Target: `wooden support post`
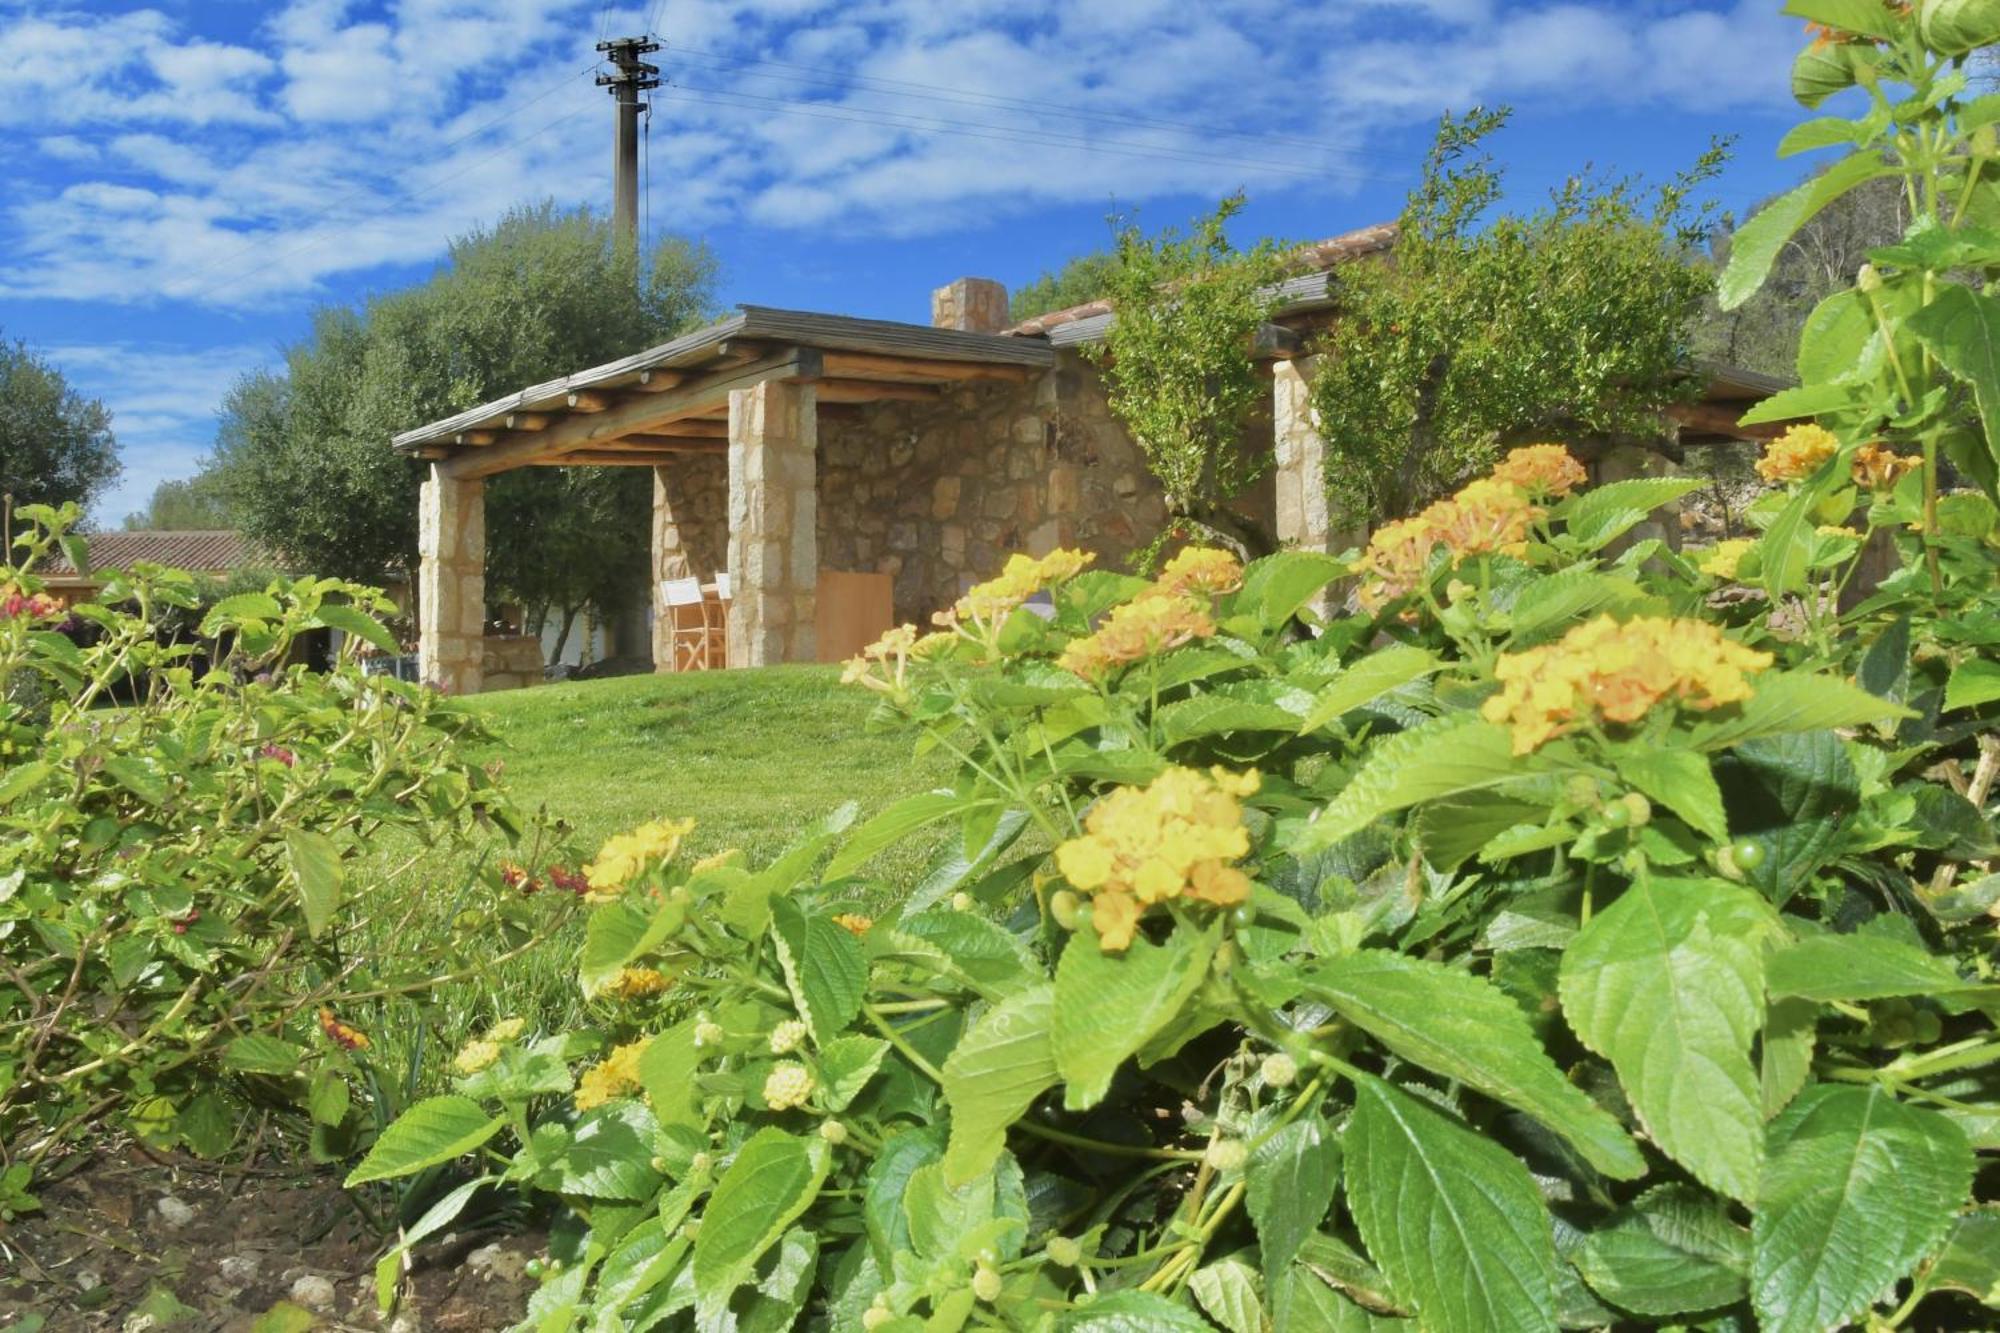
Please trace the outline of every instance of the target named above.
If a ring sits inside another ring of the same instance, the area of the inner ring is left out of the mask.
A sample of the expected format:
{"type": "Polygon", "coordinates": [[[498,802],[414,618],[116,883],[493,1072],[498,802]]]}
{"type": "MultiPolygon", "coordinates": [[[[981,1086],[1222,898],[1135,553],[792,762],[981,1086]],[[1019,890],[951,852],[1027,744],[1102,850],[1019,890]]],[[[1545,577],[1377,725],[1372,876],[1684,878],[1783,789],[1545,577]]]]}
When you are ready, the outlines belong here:
{"type": "Polygon", "coordinates": [[[729,521],[728,562],[734,598],[729,627],[730,664],[753,666],[815,661],[815,615],[817,575],[816,390],[813,384],[766,380],[729,394],[729,521]]]}
{"type": "Polygon", "coordinates": [[[420,491],[419,663],[422,679],[453,695],[478,693],[483,685],[484,622],[485,618],[483,481],[452,478],[434,464],[420,491]]]}

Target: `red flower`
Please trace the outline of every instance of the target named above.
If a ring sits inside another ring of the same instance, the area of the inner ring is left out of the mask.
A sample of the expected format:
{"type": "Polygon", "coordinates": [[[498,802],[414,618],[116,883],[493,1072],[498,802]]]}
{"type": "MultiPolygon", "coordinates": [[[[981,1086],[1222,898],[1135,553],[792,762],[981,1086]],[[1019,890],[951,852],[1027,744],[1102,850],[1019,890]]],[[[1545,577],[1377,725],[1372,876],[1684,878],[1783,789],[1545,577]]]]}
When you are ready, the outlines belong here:
{"type": "Polygon", "coordinates": [[[340,1021],[330,1008],[322,1007],[318,1012],[318,1020],[322,1030],[329,1040],[349,1051],[366,1051],[371,1045],[370,1039],[360,1031],[340,1021]]]}
{"type": "Polygon", "coordinates": [[[547,868],[546,873],[550,881],[558,888],[568,891],[580,898],[589,892],[589,880],[582,872],[572,871],[561,865],[552,865],[547,868]]]}
{"type": "Polygon", "coordinates": [[[532,895],[540,891],[543,886],[525,867],[513,862],[503,862],[500,868],[500,875],[503,883],[506,887],[519,890],[525,896],[532,895]]]}
{"type": "Polygon", "coordinates": [[[293,767],[296,762],[296,755],[287,748],[274,744],[267,743],[260,748],[259,753],[260,757],[277,762],[288,768],[293,767]]]}

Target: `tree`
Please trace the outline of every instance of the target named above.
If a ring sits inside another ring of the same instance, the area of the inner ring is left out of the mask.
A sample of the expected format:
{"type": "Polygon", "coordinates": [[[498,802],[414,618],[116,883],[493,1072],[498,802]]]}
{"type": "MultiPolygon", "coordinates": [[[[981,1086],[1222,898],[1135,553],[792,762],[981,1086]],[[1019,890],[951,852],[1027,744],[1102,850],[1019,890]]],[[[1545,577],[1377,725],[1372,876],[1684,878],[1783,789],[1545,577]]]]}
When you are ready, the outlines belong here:
{"type": "Polygon", "coordinates": [[[1665,433],[1664,410],[1698,393],[1688,330],[1712,279],[1696,248],[1707,232],[1706,211],[1689,208],[1689,194],[1718,168],[1724,149],[1715,145],[1687,172],[1645,198],[1634,181],[1572,178],[1538,212],[1496,215],[1503,177],[1480,145],[1506,123],[1506,111],[1476,110],[1459,119],[1447,115],[1401,218],[1393,263],[1349,266],[1340,272],[1340,318],[1322,340],[1312,396],[1326,444],[1328,493],[1349,521],[1395,514],[1487,465],[1505,444],[1535,439],[1658,438],[1665,433]]]}
{"type": "Polygon", "coordinates": [[[1104,371],[1110,408],[1127,426],[1160,484],[1174,525],[1251,557],[1274,549],[1272,536],[1229,504],[1270,465],[1269,450],[1244,450],[1245,429],[1270,392],[1250,355],[1254,333],[1268,320],[1277,300],[1270,287],[1284,269],[1278,244],[1266,239],[1247,251],[1233,249],[1225,225],[1243,207],[1241,194],[1232,196],[1185,234],[1171,229],[1154,238],[1129,225],[1121,228],[1107,293],[1118,313],[1103,341],[1088,350],[1104,371]]]}
{"type": "Polygon", "coordinates": [[[129,530],[190,531],[231,528],[233,524],[225,497],[213,475],[204,474],[188,479],[170,479],[158,483],[145,509],[127,514],[122,525],[129,530]]]}
{"type": "Polygon", "coordinates": [[[1017,322],[1100,299],[1108,294],[1118,260],[1116,250],[1096,250],[1071,258],[1058,270],[1046,270],[1036,279],[1013,293],[1010,303],[1010,315],[1017,322]]]}
{"type": "MultiPolygon", "coordinates": [[[[288,350],[283,376],[248,376],[229,397],[214,466],[249,534],[315,572],[368,580],[413,562],[419,469],[389,449],[389,436],[539,381],[640,350],[699,324],[712,310],[716,263],[706,246],[669,236],[642,263],[603,217],[544,204],[519,210],[452,243],[446,261],[429,281],[351,309],[323,309],[308,340],[288,350]]],[[[552,608],[568,623],[586,602],[620,610],[646,576],[650,490],[643,469],[525,469],[490,479],[486,494],[489,520],[488,573],[490,596],[523,604],[533,622],[552,608]]]]}
{"type": "Polygon", "coordinates": [[[0,339],[0,493],[11,495],[15,505],[76,503],[86,506],[121,472],[109,410],[98,400],[87,398],[70,387],[60,372],[20,341],[10,344],[0,339]]]}

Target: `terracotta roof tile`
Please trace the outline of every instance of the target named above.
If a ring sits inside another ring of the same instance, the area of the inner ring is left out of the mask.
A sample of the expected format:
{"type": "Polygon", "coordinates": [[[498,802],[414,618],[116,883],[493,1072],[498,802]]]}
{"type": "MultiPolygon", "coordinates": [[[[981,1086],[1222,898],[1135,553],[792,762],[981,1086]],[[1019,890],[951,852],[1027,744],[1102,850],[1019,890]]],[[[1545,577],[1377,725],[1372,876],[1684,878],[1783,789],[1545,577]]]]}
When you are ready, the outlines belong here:
{"type": "MultiPolygon", "coordinates": [[[[1305,271],[1326,270],[1346,261],[1387,250],[1393,246],[1397,230],[1397,223],[1386,221],[1299,246],[1295,253],[1298,267],[1305,271]]],[[[1098,300],[1047,313],[1019,323],[1003,331],[1007,335],[1028,337],[1039,336],[1065,324],[1110,313],[1112,306],[1108,300],[1098,300]]]]}
{"type": "MultiPolygon", "coordinates": [[[[200,573],[218,574],[270,561],[236,530],[155,531],[139,530],[83,534],[89,546],[89,559],[93,569],[121,569],[144,562],[200,573]]],[[[52,577],[74,576],[77,572],[64,557],[55,556],[43,571],[52,577]]]]}

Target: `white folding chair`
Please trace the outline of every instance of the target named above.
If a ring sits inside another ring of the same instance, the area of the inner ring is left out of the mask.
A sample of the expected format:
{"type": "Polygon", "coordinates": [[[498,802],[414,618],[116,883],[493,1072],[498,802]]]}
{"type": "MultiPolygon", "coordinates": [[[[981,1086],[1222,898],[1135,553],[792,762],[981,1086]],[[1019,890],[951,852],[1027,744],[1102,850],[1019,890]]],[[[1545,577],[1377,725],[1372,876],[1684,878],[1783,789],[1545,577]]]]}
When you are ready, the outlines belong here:
{"type": "Polygon", "coordinates": [[[672,671],[705,670],[710,664],[708,615],[699,578],[689,577],[665,580],[660,584],[669,642],[669,659],[672,671]]]}
{"type": "Polygon", "coordinates": [[[725,570],[716,572],[714,579],[714,598],[705,603],[709,641],[709,658],[711,663],[724,669],[728,668],[727,626],[732,597],[730,574],[725,570]]]}

